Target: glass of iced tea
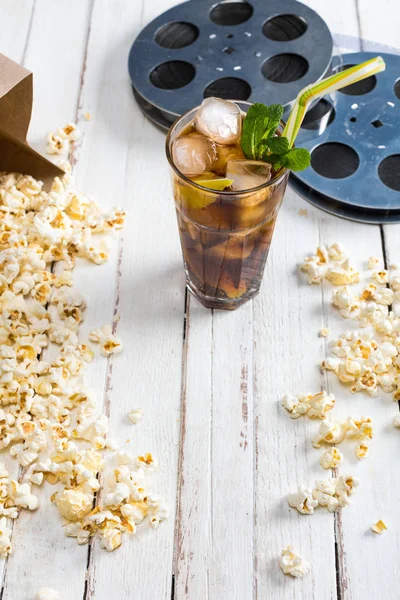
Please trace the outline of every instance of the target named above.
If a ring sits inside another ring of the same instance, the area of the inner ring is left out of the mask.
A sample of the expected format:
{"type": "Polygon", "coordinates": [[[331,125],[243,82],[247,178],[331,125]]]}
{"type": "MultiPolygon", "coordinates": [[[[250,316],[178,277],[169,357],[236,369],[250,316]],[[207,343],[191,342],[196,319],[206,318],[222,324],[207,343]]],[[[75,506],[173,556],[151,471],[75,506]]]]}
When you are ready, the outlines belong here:
{"type": "MultiPolygon", "coordinates": [[[[289,171],[282,167],[276,170],[266,162],[246,159],[240,145],[243,120],[251,104],[244,102],[232,102],[209,97],[200,107],[193,109],[181,117],[170,129],[166,144],[166,151],[171,170],[173,191],[188,288],[205,307],[234,310],[255,296],[259,291],[278,212],[286,189],[289,171]]],[[[277,130],[278,137],[282,131],[282,123],[277,130]]]]}

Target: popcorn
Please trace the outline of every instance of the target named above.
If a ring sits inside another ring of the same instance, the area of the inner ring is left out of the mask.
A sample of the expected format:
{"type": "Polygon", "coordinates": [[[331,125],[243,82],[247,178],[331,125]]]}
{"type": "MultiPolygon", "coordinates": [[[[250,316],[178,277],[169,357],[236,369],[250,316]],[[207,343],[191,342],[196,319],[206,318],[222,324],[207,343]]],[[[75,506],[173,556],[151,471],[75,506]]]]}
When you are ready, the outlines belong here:
{"type": "MultiPolygon", "coordinates": [[[[100,546],[110,552],[119,547],[122,542],[122,536],[123,532],[135,533],[137,525],[147,517],[152,527],[157,528],[160,523],[168,517],[168,508],[161,497],[150,492],[148,486],[148,481],[141,462],[136,464],[133,456],[122,452],[117,452],[108,459],[103,475],[105,481],[104,485],[106,492],[104,503],[94,508],[87,506],[81,512],[82,503],[78,502],[79,514],[74,510],[66,515],[68,522],[64,527],[65,534],[70,537],[75,537],[79,544],[87,543],[91,536],[97,535],[100,539],[100,546]]],[[[55,494],[54,502],[59,502],[57,494],[55,494]]],[[[79,500],[85,492],[80,490],[79,500]]]]}
{"type": "Polygon", "coordinates": [[[102,327],[92,330],[89,335],[89,339],[94,342],[101,344],[101,351],[104,356],[108,356],[114,353],[120,353],[123,347],[122,342],[115,337],[112,333],[112,327],[109,325],[103,325],[102,327]]]}
{"type": "Polygon", "coordinates": [[[138,408],[140,409],[133,409],[129,412],[128,417],[130,421],[134,424],[138,424],[142,420],[144,413],[143,409],[138,408]]]}
{"type": "Polygon", "coordinates": [[[320,465],[325,469],[331,469],[336,468],[338,464],[340,464],[343,460],[343,455],[336,447],[328,448],[320,458],[320,465]]]}
{"type": "Polygon", "coordinates": [[[344,261],[347,257],[347,252],[341,244],[337,242],[334,242],[328,249],[328,253],[330,260],[340,262],[344,261]]]}
{"type": "Polygon", "coordinates": [[[378,520],[375,524],[371,526],[371,529],[374,533],[381,534],[383,533],[383,531],[387,530],[387,526],[385,522],[382,520],[378,520]]]}
{"type": "Polygon", "coordinates": [[[106,339],[112,335],[112,329],[111,325],[104,325],[99,328],[94,329],[90,331],[89,336],[89,338],[92,342],[97,343],[101,343],[105,341],[106,339]]]}
{"type": "Polygon", "coordinates": [[[397,377],[400,373],[399,345],[400,320],[390,314],[388,319],[375,309],[367,318],[372,320],[373,327],[380,336],[369,331],[354,331],[350,333],[346,333],[332,343],[330,347],[332,351],[338,358],[329,357],[322,362],[322,369],[332,370],[343,383],[351,383],[351,393],[356,393],[360,391],[367,391],[372,397],[377,395],[379,386],[387,392],[397,392],[397,377]]]}
{"type": "Polygon", "coordinates": [[[11,552],[11,539],[12,530],[7,527],[7,522],[5,517],[1,517],[0,520],[0,558],[7,558],[11,552]]]}
{"type": "Polygon", "coordinates": [[[324,328],[320,330],[319,335],[321,337],[326,337],[328,336],[330,332],[328,328],[324,328]]]}
{"type": "Polygon", "coordinates": [[[380,259],[374,256],[371,256],[368,260],[368,269],[373,269],[380,263],[380,259]]]}
{"type": "Polygon", "coordinates": [[[123,347],[122,342],[115,337],[116,336],[111,335],[101,343],[101,351],[103,355],[107,357],[112,354],[116,354],[122,352],[123,347]]]}
{"type": "Polygon", "coordinates": [[[345,506],[350,503],[349,497],[359,485],[359,482],[350,475],[345,475],[338,478],[336,482],[335,495],[337,496],[340,506],[345,506]]]}
{"type": "Polygon", "coordinates": [[[299,486],[297,493],[288,494],[287,499],[289,506],[295,508],[302,514],[313,514],[315,508],[318,504],[317,500],[313,499],[312,491],[308,489],[303,486],[299,486]]]}
{"type": "Polygon", "coordinates": [[[315,448],[320,448],[322,444],[335,444],[339,443],[343,440],[346,435],[348,428],[347,422],[343,423],[335,422],[331,421],[328,417],[321,422],[319,431],[317,435],[312,439],[312,443],[315,448]]]}
{"type": "Polygon", "coordinates": [[[66,489],[61,492],[57,492],[52,496],[52,500],[56,505],[61,515],[65,518],[71,521],[77,521],[82,519],[91,510],[93,502],[93,496],[90,494],[86,494],[79,490],[70,489],[66,489]]]}
{"type": "Polygon", "coordinates": [[[400,428],[400,414],[399,414],[395,416],[393,420],[393,425],[398,428],[400,428]]]}
{"type": "Polygon", "coordinates": [[[329,411],[331,411],[335,404],[335,398],[333,394],[328,394],[324,391],[321,392],[310,397],[309,402],[309,409],[307,414],[311,418],[318,418],[322,420],[326,418],[329,411]]]}
{"type": "Polygon", "coordinates": [[[365,442],[361,442],[356,446],[355,450],[356,458],[361,459],[365,458],[368,454],[369,450],[369,446],[365,442]]]}
{"type": "Polygon", "coordinates": [[[330,512],[335,512],[339,507],[343,507],[351,503],[349,498],[358,486],[359,482],[349,475],[323,480],[319,480],[315,482],[315,486],[313,490],[307,489],[300,485],[297,494],[289,494],[287,498],[290,506],[296,509],[303,514],[313,514],[314,510],[317,506],[323,506],[330,512]]]}
{"type": "MultiPolygon", "coordinates": [[[[35,510],[40,502],[31,488],[47,482],[59,486],[51,498],[64,521],[64,533],[84,544],[94,535],[99,537],[101,546],[110,551],[121,545],[124,533],[134,533],[137,525],[145,518],[154,529],[169,515],[166,503],[152,492],[150,478],[157,464],[151,453],[122,462],[110,455],[111,439],[107,443],[108,418],[96,411],[96,403],[84,382],[84,364],[94,359],[91,347],[79,341],[79,329],[85,310],[85,299],[72,288],[72,271],[77,256],[98,264],[107,260],[108,251],[104,243],[94,244],[93,234],[110,232],[123,226],[125,214],[120,208],[103,213],[94,202],[75,190],[70,175],[70,166],[66,165],[67,175],[54,180],[50,193],[43,191],[42,184],[29,176],[0,173],[0,347],[0,449],[9,448],[9,453],[23,467],[21,482],[11,479],[5,466],[0,463],[0,552],[5,556],[10,552],[9,535],[5,518],[16,518],[21,510],[35,510]],[[57,345],[56,351],[44,359],[41,352],[51,341],[57,345]],[[100,498],[112,503],[111,507],[101,506],[100,498]],[[96,491],[102,491],[96,498],[98,505],[94,506],[96,491]],[[106,467],[106,463],[114,460],[114,465],[106,467]],[[49,268],[55,262],[54,274],[49,268]]],[[[53,152],[62,152],[79,136],[75,124],[69,124],[48,138],[53,152]]],[[[109,327],[102,329],[96,340],[107,353],[118,351],[122,346],[109,327]]]]}
{"type": "Polygon", "coordinates": [[[61,128],[59,128],[56,132],[48,134],[47,141],[46,152],[49,154],[63,154],[69,150],[70,143],[75,141],[80,138],[80,133],[75,123],[70,123],[65,126],[61,128]]]}
{"type": "Polygon", "coordinates": [[[379,271],[374,271],[372,274],[372,279],[378,283],[380,285],[384,285],[388,283],[389,279],[388,271],[384,269],[379,271]]]}
{"type": "Polygon", "coordinates": [[[58,591],[54,589],[50,588],[40,588],[35,596],[35,600],[60,600],[60,596],[58,591]]]}
{"type": "Polygon", "coordinates": [[[296,553],[294,549],[290,546],[283,549],[279,560],[279,565],[285,575],[290,575],[293,577],[302,577],[308,572],[310,567],[308,562],[301,559],[296,553]]]}
{"type": "Polygon", "coordinates": [[[158,467],[158,463],[157,459],[154,458],[151,453],[146,453],[145,455],[139,456],[136,458],[136,462],[137,466],[143,469],[151,471],[157,468],[158,467]]]}
{"type": "Polygon", "coordinates": [[[46,152],[51,155],[57,154],[61,154],[68,148],[68,144],[67,140],[62,138],[58,135],[54,133],[49,133],[47,140],[46,152]]]}
{"type": "Polygon", "coordinates": [[[59,135],[64,139],[66,139],[70,141],[76,141],[80,136],[81,135],[75,123],[68,123],[67,125],[62,128],[59,128],[58,131],[59,135]]]}
{"type": "Polygon", "coordinates": [[[309,403],[308,405],[310,395],[306,395],[302,394],[296,396],[291,394],[286,394],[281,401],[282,406],[287,410],[291,418],[296,419],[303,415],[307,413],[309,408],[309,403]]]}
{"type": "Polygon", "coordinates": [[[313,490],[313,496],[320,506],[326,507],[329,512],[334,512],[339,506],[339,499],[335,496],[336,490],[336,479],[329,479],[325,481],[321,480],[315,482],[315,486],[316,486],[313,490]]]}
{"type": "Polygon", "coordinates": [[[291,418],[296,419],[303,415],[307,414],[311,418],[325,419],[328,412],[333,408],[335,401],[333,394],[328,394],[324,391],[323,391],[314,395],[308,394],[309,395],[301,394],[296,396],[289,394],[285,395],[281,401],[282,405],[288,412],[291,418]]]}
{"type": "Polygon", "coordinates": [[[326,273],[326,279],[330,281],[333,285],[348,285],[360,282],[360,273],[351,267],[348,259],[345,259],[340,265],[334,266],[328,269],[326,273]]]}
{"type": "Polygon", "coordinates": [[[364,441],[372,439],[373,435],[372,420],[369,418],[363,417],[359,420],[349,417],[347,421],[347,433],[348,437],[357,438],[364,441]]]}

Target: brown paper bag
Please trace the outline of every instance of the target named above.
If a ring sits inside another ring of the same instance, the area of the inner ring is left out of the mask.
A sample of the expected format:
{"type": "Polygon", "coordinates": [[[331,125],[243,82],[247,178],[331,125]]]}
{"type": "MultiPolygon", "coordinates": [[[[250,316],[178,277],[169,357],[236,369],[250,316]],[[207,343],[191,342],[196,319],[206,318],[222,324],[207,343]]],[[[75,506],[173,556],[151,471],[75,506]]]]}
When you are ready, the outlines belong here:
{"type": "Polygon", "coordinates": [[[29,146],[26,140],[31,117],[33,96],[33,78],[32,73],[0,53],[0,171],[15,172],[32,175],[35,179],[43,181],[45,189],[49,189],[55,176],[61,176],[65,173],[50,161],[43,157],[29,146]]]}

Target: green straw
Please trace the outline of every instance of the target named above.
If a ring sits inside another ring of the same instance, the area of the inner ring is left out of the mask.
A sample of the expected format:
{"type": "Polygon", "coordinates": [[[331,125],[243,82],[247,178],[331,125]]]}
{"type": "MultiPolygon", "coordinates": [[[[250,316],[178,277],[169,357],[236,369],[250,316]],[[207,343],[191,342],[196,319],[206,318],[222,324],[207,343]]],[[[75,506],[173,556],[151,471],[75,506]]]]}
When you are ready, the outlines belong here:
{"type": "Polygon", "coordinates": [[[379,56],[363,63],[346,69],[316,83],[308,86],[301,90],[298,95],[283,132],[283,136],[287,137],[289,141],[289,147],[292,147],[310,103],[315,99],[338,90],[342,88],[385,70],[386,66],[383,58],[379,56]]]}

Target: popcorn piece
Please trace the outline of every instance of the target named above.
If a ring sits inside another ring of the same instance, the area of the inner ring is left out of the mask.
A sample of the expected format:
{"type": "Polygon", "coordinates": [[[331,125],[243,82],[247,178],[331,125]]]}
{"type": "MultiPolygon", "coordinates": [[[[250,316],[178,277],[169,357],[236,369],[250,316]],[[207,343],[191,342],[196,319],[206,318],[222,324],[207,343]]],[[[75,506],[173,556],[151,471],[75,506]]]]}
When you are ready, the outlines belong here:
{"type": "Polygon", "coordinates": [[[328,448],[320,458],[320,462],[321,466],[325,469],[332,469],[334,468],[343,461],[343,455],[336,447],[328,448]]]}
{"type": "Polygon", "coordinates": [[[93,120],[91,119],[93,118],[90,112],[86,112],[84,116],[87,121],[93,120]]]}
{"type": "Polygon", "coordinates": [[[315,508],[318,504],[317,500],[314,499],[311,491],[303,486],[299,486],[297,493],[289,494],[287,497],[288,504],[292,507],[297,509],[301,514],[313,514],[315,508]]]}
{"type": "Polygon", "coordinates": [[[89,494],[86,494],[78,490],[70,489],[66,489],[53,495],[52,500],[56,505],[62,516],[71,521],[77,521],[82,519],[85,515],[89,513],[92,507],[93,500],[93,496],[89,494]]]}
{"type": "Polygon", "coordinates": [[[379,271],[374,271],[372,274],[372,279],[378,283],[380,285],[384,285],[388,283],[389,279],[388,271],[384,269],[379,271]]]}
{"type": "Polygon", "coordinates": [[[310,397],[309,402],[309,409],[307,414],[311,418],[318,418],[322,420],[326,419],[328,412],[332,410],[335,404],[335,398],[333,394],[328,394],[324,391],[321,392],[310,397]]]}
{"type": "Polygon", "coordinates": [[[329,281],[335,285],[348,285],[360,282],[360,273],[351,267],[349,263],[348,259],[345,259],[340,265],[332,267],[327,270],[326,277],[329,281]]]}
{"type": "Polygon", "coordinates": [[[303,560],[300,556],[297,555],[294,549],[290,546],[283,549],[279,559],[279,563],[280,567],[285,575],[289,575],[293,577],[302,577],[308,572],[310,567],[308,562],[303,560]]]}
{"type": "Polygon", "coordinates": [[[138,408],[140,409],[133,409],[129,412],[128,417],[130,421],[134,424],[136,424],[140,423],[143,417],[144,413],[143,409],[138,408]]]}
{"type": "Polygon", "coordinates": [[[5,517],[0,517],[0,554],[1,558],[7,558],[11,552],[11,539],[12,530],[7,527],[7,522],[5,517]]]}
{"type": "Polygon", "coordinates": [[[380,259],[374,256],[371,256],[368,260],[368,269],[373,269],[380,263],[380,259]]]}
{"type": "Polygon", "coordinates": [[[344,423],[334,422],[327,418],[322,421],[320,426],[319,433],[313,438],[312,443],[315,448],[320,448],[322,444],[337,444],[341,442],[346,435],[348,427],[347,422],[344,423]]]}
{"type": "Polygon", "coordinates": [[[363,459],[364,457],[365,459],[368,454],[369,450],[369,445],[364,442],[360,442],[356,447],[355,449],[355,453],[358,459],[363,459]]]}
{"type": "Polygon", "coordinates": [[[320,506],[326,507],[329,512],[334,512],[339,506],[339,500],[335,497],[336,487],[336,479],[329,479],[327,480],[321,480],[315,482],[315,487],[313,491],[313,496],[320,506]]]}
{"type": "Polygon", "coordinates": [[[102,340],[101,346],[102,344],[101,350],[102,354],[107,357],[112,354],[117,354],[122,352],[123,347],[122,342],[115,337],[116,336],[111,335],[103,341],[102,340]]]}
{"type": "Polygon", "coordinates": [[[335,403],[335,399],[334,396],[323,391],[314,395],[308,394],[309,395],[301,394],[296,396],[289,394],[285,395],[282,400],[282,406],[288,411],[291,418],[296,419],[303,415],[307,414],[311,418],[316,418],[325,419],[327,414],[333,407],[335,403]]]}
{"type": "Polygon", "coordinates": [[[350,437],[357,438],[361,440],[371,440],[374,434],[372,424],[372,420],[369,418],[363,417],[359,420],[349,417],[347,421],[347,435],[350,437]]]}
{"type": "Polygon", "coordinates": [[[89,338],[92,341],[96,343],[101,343],[103,342],[112,335],[112,329],[111,325],[104,325],[99,328],[94,329],[90,331],[89,338]]]}
{"type": "Polygon", "coordinates": [[[328,328],[324,328],[320,330],[319,335],[320,337],[324,337],[324,338],[328,336],[330,332],[328,328]]]}
{"type": "Polygon", "coordinates": [[[349,496],[353,494],[354,490],[358,487],[359,483],[356,479],[349,475],[339,477],[336,483],[336,487],[335,494],[337,496],[340,506],[344,506],[350,503],[349,496]]]}
{"type": "Polygon", "coordinates": [[[400,428],[400,414],[398,415],[396,415],[393,420],[393,425],[398,428],[400,428]]]}
{"type": "Polygon", "coordinates": [[[81,135],[79,130],[76,124],[71,122],[66,125],[58,130],[59,135],[64,139],[66,139],[70,141],[76,141],[80,136],[81,135]]]}
{"type": "Polygon", "coordinates": [[[291,394],[286,394],[282,399],[281,403],[284,408],[288,411],[290,417],[294,419],[298,418],[302,415],[306,414],[309,408],[309,401],[310,395],[306,395],[302,394],[295,396],[291,394]]]}
{"type": "Polygon", "coordinates": [[[371,525],[371,529],[374,533],[381,534],[386,530],[387,530],[387,526],[385,522],[382,520],[378,520],[372,527],[371,525]]]}
{"type": "Polygon", "coordinates": [[[341,262],[345,260],[347,257],[347,253],[343,246],[339,243],[335,241],[328,249],[328,253],[330,260],[337,262],[341,262]]]}
{"type": "Polygon", "coordinates": [[[47,154],[53,155],[58,154],[62,154],[68,147],[68,141],[60,136],[54,133],[50,133],[48,134],[46,150],[47,154]]]}
{"type": "Polygon", "coordinates": [[[60,600],[60,596],[58,591],[54,589],[50,588],[40,588],[35,596],[35,600],[60,600]]]}
{"type": "Polygon", "coordinates": [[[158,463],[157,459],[153,457],[151,453],[146,453],[145,455],[139,456],[136,458],[136,462],[137,466],[147,470],[153,470],[157,469],[158,465],[158,463]]]}

